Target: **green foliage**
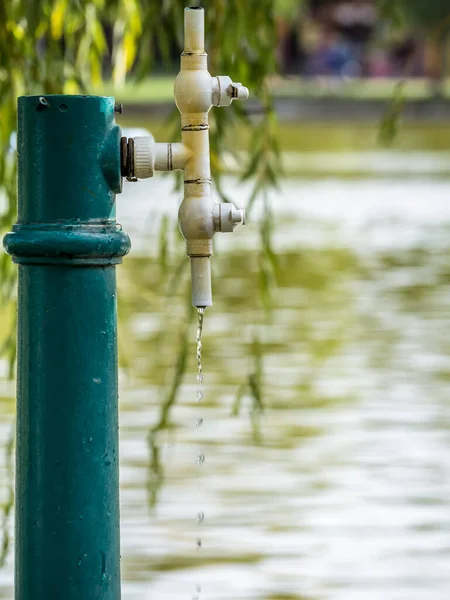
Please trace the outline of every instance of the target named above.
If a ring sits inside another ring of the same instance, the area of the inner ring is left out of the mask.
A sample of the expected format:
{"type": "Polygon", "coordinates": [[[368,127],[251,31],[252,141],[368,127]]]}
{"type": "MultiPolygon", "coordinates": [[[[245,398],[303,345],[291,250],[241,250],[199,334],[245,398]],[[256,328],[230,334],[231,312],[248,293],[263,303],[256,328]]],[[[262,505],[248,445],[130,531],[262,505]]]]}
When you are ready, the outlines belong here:
{"type": "Polygon", "coordinates": [[[276,16],[279,16],[289,20],[293,20],[300,14],[307,4],[307,0],[274,0],[274,11],[276,16]]]}
{"type": "Polygon", "coordinates": [[[388,22],[393,26],[398,28],[408,24],[420,29],[425,30],[428,34],[441,37],[449,30],[450,24],[450,4],[442,0],[378,0],[378,8],[380,16],[383,21],[388,22]]]}
{"type": "Polygon", "coordinates": [[[238,389],[232,409],[232,416],[238,416],[240,413],[244,396],[248,395],[251,401],[250,410],[249,410],[252,428],[252,435],[255,443],[260,444],[261,442],[260,416],[264,409],[263,398],[263,354],[262,345],[257,335],[254,333],[251,348],[251,357],[252,364],[246,380],[238,389]]]}
{"type": "MultiPolygon", "coordinates": [[[[428,38],[435,51],[435,73],[441,76],[443,75],[442,63],[443,51],[443,42],[450,29],[450,4],[441,0],[378,0],[378,8],[382,20],[388,23],[395,29],[400,29],[406,25],[409,25],[426,32],[428,38]]],[[[395,137],[397,132],[399,119],[405,103],[405,81],[401,81],[396,86],[392,97],[385,111],[380,125],[379,140],[382,145],[389,145],[395,137]]],[[[439,95],[442,91],[442,85],[437,84],[435,91],[439,95]]]]}
{"type": "Polygon", "coordinates": [[[401,27],[404,23],[405,18],[404,11],[404,7],[403,0],[378,0],[377,4],[378,6],[378,12],[381,19],[386,23],[388,23],[395,27],[401,27]]]}
{"type": "Polygon", "coordinates": [[[392,98],[387,107],[381,121],[378,138],[381,145],[386,146],[390,145],[397,135],[399,119],[401,115],[405,102],[404,95],[404,81],[400,81],[396,86],[392,98]]]}
{"type": "Polygon", "coordinates": [[[164,470],[160,454],[160,445],[158,442],[158,436],[161,431],[166,430],[170,428],[170,412],[177,399],[179,390],[181,385],[187,368],[188,352],[190,348],[189,340],[190,326],[194,312],[191,302],[189,285],[186,296],[187,300],[186,305],[186,316],[184,328],[180,337],[180,341],[178,345],[178,352],[170,385],[164,398],[161,403],[160,414],[157,422],[150,430],[147,437],[147,441],[150,457],[148,468],[148,477],[147,481],[148,501],[150,507],[155,507],[158,497],[158,493],[164,480],[164,470]]]}
{"type": "Polygon", "coordinates": [[[407,0],[403,5],[403,9],[406,19],[419,27],[428,31],[434,35],[442,35],[449,30],[450,22],[450,6],[448,2],[440,0],[407,0]]]}

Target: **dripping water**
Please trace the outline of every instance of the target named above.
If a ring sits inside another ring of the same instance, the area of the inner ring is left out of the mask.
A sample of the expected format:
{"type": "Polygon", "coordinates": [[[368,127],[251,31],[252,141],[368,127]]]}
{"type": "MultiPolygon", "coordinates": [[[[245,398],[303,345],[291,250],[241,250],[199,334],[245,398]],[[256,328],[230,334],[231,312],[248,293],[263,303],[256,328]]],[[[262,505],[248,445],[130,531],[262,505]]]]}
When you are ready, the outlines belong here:
{"type": "Polygon", "coordinates": [[[197,585],[196,588],[194,596],[193,595],[192,600],[200,600],[201,585],[197,585]]]}
{"type": "Polygon", "coordinates": [[[203,393],[202,386],[203,382],[202,359],[202,338],[204,315],[205,308],[198,308],[198,321],[196,335],[196,344],[197,376],[197,381],[198,385],[197,390],[197,401],[200,401],[203,397],[203,393]]]}
{"type": "MultiPolygon", "coordinates": [[[[198,318],[196,334],[196,346],[197,378],[196,400],[199,404],[203,399],[204,395],[203,388],[202,351],[202,337],[204,316],[205,308],[198,308],[198,318]]],[[[201,527],[204,521],[205,516],[203,510],[199,510],[196,515],[196,521],[199,527],[201,527]]],[[[205,456],[203,452],[199,452],[196,459],[196,464],[199,469],[201,468],[205,461],[205,456]]],[[[195,593],[192,597],[192,600],[200,600],[201,585],[196,585],[195,593]]],[[[204,419],[200,416],[198,416],[195,422],[195,427],[198,428],[203,425],[204,419]]],[[[195,541],[197,550],[200,550],[202,546],[202,539],[198,535],[195,541]]]]}

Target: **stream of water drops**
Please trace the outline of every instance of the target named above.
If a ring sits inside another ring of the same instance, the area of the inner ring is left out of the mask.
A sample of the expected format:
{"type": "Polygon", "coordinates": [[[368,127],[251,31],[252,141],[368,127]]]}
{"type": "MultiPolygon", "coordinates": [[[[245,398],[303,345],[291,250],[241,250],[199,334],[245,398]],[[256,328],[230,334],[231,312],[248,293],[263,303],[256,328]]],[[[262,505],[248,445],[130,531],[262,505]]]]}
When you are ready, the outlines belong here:
{"type": "Polygon", "coordinates": [[[196,335],[196,349],[197,371],[197,381],[198,385],[197,390],[197,401],[200,401],[203,397],[203,393],[202,386],[203,382],[202,359],[202,338],[204,315],[205,308],[198,308],[198,321],[196,335]]]}
{"type": "MultiPolygon", "coordinates": [[[[203,308],[198,308],[198,318],[196,334],[196,350],[197,372],[197,379],[196,400],[198,404],[203,400],[204,395],[203,388],[202,351],[202,339],[203,325],[205,309],[203,308]]],[[[205,462],[205,455],[201,450],[196,459],[196,463],[199,470],[205,462]]],[[[204,521],[205,516],[203,510],[199,510],[196,516],[196,520],[199,527],[201,527],[204,521]]],[[[192,597],[192,600],[200,600],[201,587],[198,583],[195,587],[195,591],[192,597]]],[[[199,551],[202,545],[202,539],[199,531],[196,540],[196,546],[199,551]]],[[[203,425],[203,419],[199,414],[194,425],[198,428],[203,425]]]]}

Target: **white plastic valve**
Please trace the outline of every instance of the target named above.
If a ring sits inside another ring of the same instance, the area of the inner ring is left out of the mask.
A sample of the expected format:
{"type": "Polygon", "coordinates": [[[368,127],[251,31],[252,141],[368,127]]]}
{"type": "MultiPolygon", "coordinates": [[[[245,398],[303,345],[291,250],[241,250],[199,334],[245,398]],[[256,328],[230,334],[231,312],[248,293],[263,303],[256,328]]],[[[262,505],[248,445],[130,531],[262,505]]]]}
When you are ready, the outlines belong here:
{"type": "Polygon", "coordinates": [[[212,102],[214,106],[229,106],[234,99],[245,100],[249,98],[249,90],[239,82],[233,82],[229,76],[218,76],[212,78],[212,102]]]}
{"type": "Polygon", "coordinates": [[[220,232],[233,232],[236,226],[239,224],[245,225],[245,209],[238,209],[231,203],[214,204],[213,215],[214,230],[220,232]]]}
{"type": "Polygon", "coordinates": [[[148,178],[153,176],[155,169],[155,142],[152,134],[144,137],[134,137],[134,176],[138,179],[148,178]]]}
{"type": "Polygon", "coordinates": [[[195,307],[212,306],[210,257],[213,253],[213,238],[216,232],[232,232],[238,224],[245,224],[245,212],[230,203],[218,204],[214,202],[211,191],[212,184],[210,158],[208,113],[213,106],[229,106],[233,100],[246,100],[249,96],[248,88],[226,76],[212,77],[208,70],[204,41],[204,10],[199,6],[185,8],[184,14],[185,25],[184,50],[181,56],[180,70],[175,81],[175,102],[181,114],[181,142],[169,143],[156,143],[152,136],[134,138],[134,146],[128,146],[133,154],[132,165],[128,165],[128,160],[131,155],[127,155],[127,166],[132,180],[151,178],[155,171],[183,170],[184,188],[184,197],[179,210],[179,224],[181,232],[186,241],[186,252],[191,260],[192,302],[195,307]]]}
{"type": "Polygon", "coordinates": [[[192,151],[182,143],[155,143],[153,136],[149,135],[144,137],[134,137],[134,177],[138,179],[143,179],[152,177],[155,171],[170,171],[174,169],[183,169],[186,163],[192,155],[192,151]]]}

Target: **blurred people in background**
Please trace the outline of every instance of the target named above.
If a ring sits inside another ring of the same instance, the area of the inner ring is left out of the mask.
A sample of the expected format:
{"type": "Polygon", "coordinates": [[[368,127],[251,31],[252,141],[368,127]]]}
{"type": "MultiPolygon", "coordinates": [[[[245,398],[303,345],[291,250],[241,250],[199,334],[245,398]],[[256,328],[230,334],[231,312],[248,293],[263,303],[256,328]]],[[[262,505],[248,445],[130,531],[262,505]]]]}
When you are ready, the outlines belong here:
{"type": "Polygon", "coordinates": [[[310,0],[310,8],[312,16],[317,22],[322,31],[322,39],[317,49],[310,54],[308,63],[307,74],[314,75],[331,75],[345,77],[357,77],[366,74],[366,55],[369,43],[378,21],[378,14],[373,0],[310,0]]]}
{"type": "Polygon", "coordinates": [[[362,49],[369,40],[377,23],[378,16],[376,8],[372,0],[347,0],[341,3],[339,2],[332,4],[332,18],[335,26],[347,39],[350,43],[354,44],[357,48],[362,49]]]}
{"type": "Polygon", "coordinates": [[[280,19],[278,28],[279,38],[278,54],[282,73],[289,75],[324,76],[339,78],[420,76],[424,75],[423,42],[408,31],[395,39],[390,39],[386,32],[377,9],[375,0],[309,0],[305,3],[299,2],[290,19],[280,19]]]}
{"type": "Polygon", "coordinates": [[[324,31],[315,51],[308,57],[305,74],[310,75],[324,75],[340,77],[345,76],[356,76],[360,75],[360,65],[357,60],[357,57],[349,43],[338,33],[332,30],[324,31]]]}

